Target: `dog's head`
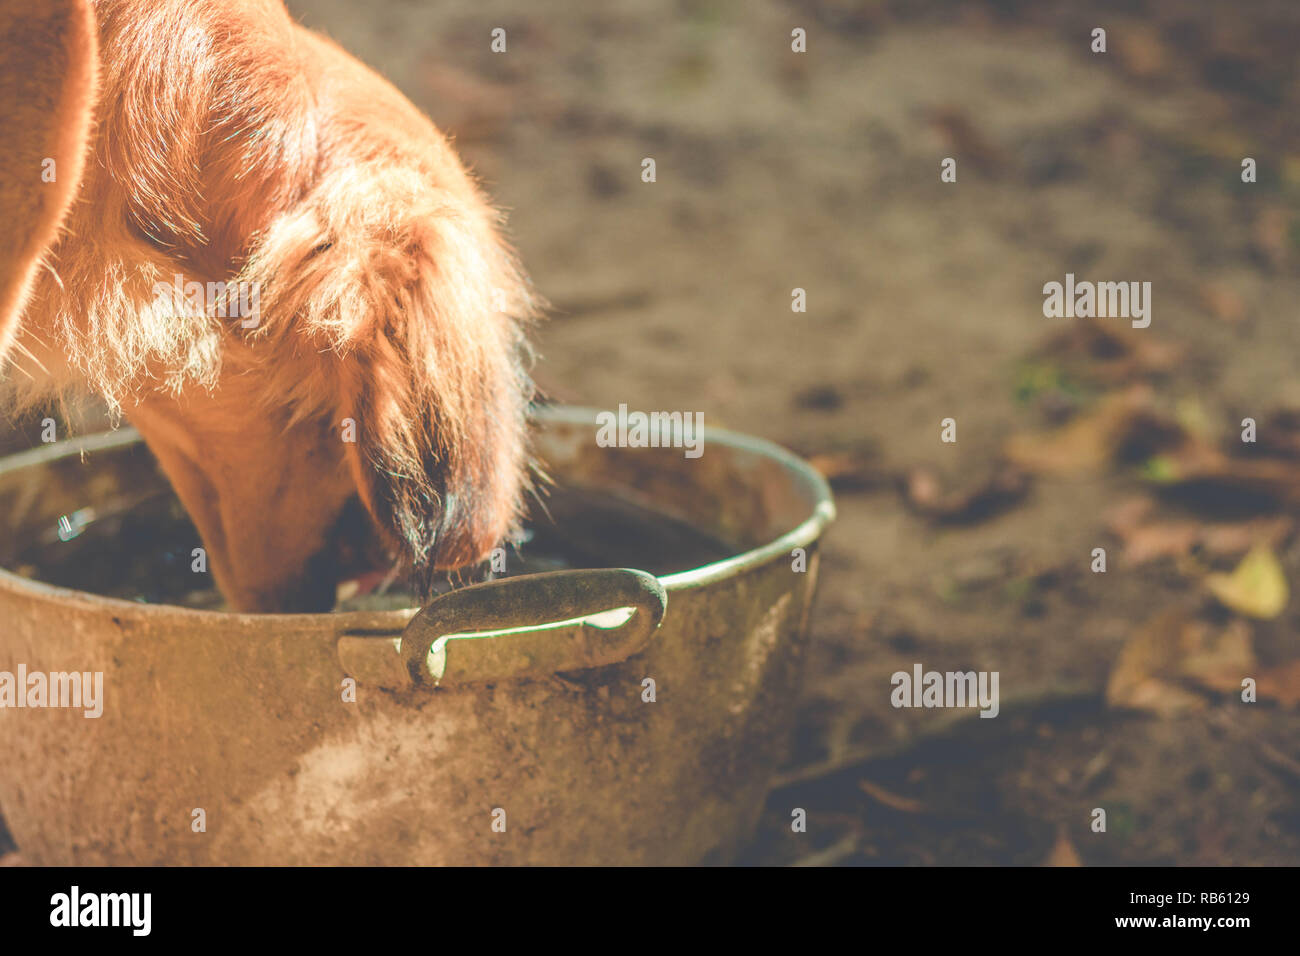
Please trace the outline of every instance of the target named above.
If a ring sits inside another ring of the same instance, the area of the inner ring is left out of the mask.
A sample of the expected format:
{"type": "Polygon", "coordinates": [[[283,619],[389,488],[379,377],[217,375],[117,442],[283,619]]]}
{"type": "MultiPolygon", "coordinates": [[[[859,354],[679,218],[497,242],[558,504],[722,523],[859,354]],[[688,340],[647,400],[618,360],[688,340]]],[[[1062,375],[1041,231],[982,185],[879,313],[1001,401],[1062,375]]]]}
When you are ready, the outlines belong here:
{"type": "Polygon", "coordinates": [[[91,385],[119,406],[146,437],[203,536],[213,571],[231,604],[246,610],[318,610],[330,606],[339,569],[332,556],[357,499],[388,543],[420,577],[481,561],[514,530],[526,481],[526,410],[532,395],[523,327],[536,309],[492,210],[438,131],[391,86],[334,45],[291,23],[279,3],[104,0],[97,5],[100,85],[89,158],[64,234],[48,251],[49,273],[37,278],[18,341],[55,382],[91,385]]]}

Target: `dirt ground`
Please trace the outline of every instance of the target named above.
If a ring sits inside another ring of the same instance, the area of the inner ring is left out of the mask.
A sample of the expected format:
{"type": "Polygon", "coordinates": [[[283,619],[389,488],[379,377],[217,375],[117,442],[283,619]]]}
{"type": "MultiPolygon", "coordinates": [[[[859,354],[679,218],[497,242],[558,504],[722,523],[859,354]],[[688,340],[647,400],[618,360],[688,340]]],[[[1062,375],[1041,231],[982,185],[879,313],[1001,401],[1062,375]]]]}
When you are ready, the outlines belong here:
{"type": "Polygon", "coordinates": [[[1298,299],[1300,163],[1300,7],[1285,2],[1151,3],[619,0],[435,2],[291,0],[290,9],[381,71],[447,130],[509,215],[521,257],[555,310],[540,332],[539,380],[554,399],[601,407],[703,411],[705,421],[765,436],[810,456],[834,483],[840,517],[826,540],[796,757],[773,794],[746,862],[826,864],[1294,864],[1300,860],[1299,600],[1272,614],[1208,596],[1207,573],[1228,572],[1257,544],[1291,584],[1300,581],[1300,540],[1289,527],[1300,495],[1287,496],[1300,401],[1298,299]],[[1084,279],[1150,281],[1152,325],[1044,317],[1042,285],[1070,272],[1084,279]],[[924,669],[999,671],[1001,715],[891,707],[891,673],[924,669]],[[1228,449],[1229,463],[1200,481],[1160,471],[1190,449],[1228,449]],[[1237,440],[1244,417],[1260,422],[1259,454],[1237,440]],[[1260,680],[1258,702],[1241,701],[1241,678],[1260,680]],[[942,158],[957,158],[957,183],[940,182],[942,158]],[[507,30],[507,52],[491,53],[489,30],[507,30]],[[1107,29],[1108,51],[1090,52],[1092,28],[1107,29]],[[1242,158],[1257,160],[1258,182],[1241,182],[1242,158]],[[793,28],[807,29],[807,53],[790,51],[793,28]],[[808,811],[807,833],[791,832],[792,809],[808,811]],[[791,312],[792,289],[806,289],[807,312],[791,312]],[[942,419],[956,420],[957,442],[941,442],[942,419]],[[1093,548],[1107,549],[1107,572],[1093,572],[1093,548]],[[641,181],[644,157],[656,160],[656,182],[641,181]],[[1106,809],[1107,831],[1093,832],[1094,808],[1106,809]],[[1240,457],[1270,467],[1238,475],[1240,457]]]}

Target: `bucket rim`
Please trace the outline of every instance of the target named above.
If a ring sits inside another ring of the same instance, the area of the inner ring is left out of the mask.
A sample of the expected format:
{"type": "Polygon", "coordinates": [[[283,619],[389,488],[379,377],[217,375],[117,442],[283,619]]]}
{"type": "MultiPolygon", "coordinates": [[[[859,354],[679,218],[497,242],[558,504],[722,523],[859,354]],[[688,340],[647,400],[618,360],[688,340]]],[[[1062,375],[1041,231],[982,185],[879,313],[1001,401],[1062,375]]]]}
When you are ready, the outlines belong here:
{"type": "MultiPolygon", "coordinates": [[[[0,567],[0,589],[111,614],[155,621],[178,617],[193,624],[218,623],[243,627],[270,623],[289,628],[318,630],[327,621],[338,634],[377,636],[400,632],[422,608],[414,607],[394,610],[259,614],[187,608],[176,605],[138,602],[55,585],[23,577],[0,567]]],[[[814,503],[810,514],[796,526],[768,542],[707,564],[657,578],[668,592],[677,592],[699,588],[734,577],[787,555],[818,540],[837,513],[828,482],[812,465],[782,446],[768,440],[728,429],[705,426],[702,440],[764,457],[779,464],[814,503]]],[[[0,457],[0,474],[45,464],[89,452],[118,450],[144,441],[138,431],[128,426],[116,430],[88,435],[0,457]]],[[[595,427],[599,409],[583,406],[539,406],[530,415],[536,421],[595,427]]]]}

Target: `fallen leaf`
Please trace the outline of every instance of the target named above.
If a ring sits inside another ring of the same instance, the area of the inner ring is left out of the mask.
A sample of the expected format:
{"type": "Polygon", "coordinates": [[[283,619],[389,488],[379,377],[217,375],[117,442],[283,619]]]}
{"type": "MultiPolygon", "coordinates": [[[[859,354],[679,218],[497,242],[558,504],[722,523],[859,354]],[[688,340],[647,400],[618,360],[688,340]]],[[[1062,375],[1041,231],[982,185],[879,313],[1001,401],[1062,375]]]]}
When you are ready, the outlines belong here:
{"type": "Polygon", "coordinates": [[[1239,689],[1241,680],[1257,668],[1250,627],[1245,621],[1236,620],[1221,628],[1215,628],[1180,609],[1170,609],[1158,614],[1141,627],[1121,651],[1111,671],[1106,693],[1109,706],[1149,711],[1165,717],[1202,709],[1207,699],[1193,687],[1224,693],[1239,689]]]}
{"type": "Polygon", "coordinates": [[[1135,385],[1120,393],[1104,396],[1091,411],[1077,417],[1064,427],[1048,433],[1029,433],[1014,435],[1006,442],[1006,454],[1012,462],[1034,472],[1054,474],[1074,474],[1097,471],[1111,462],[1136,423],[1151,410],[1153,393],[1146,385],[1135,385]]]}
{"type": "Polygon", "coordinates": [[[1236,569],[1230,574],[1213,573],[1206,576],[1204,583],[1208,590],[1225,606],[1246,616],[1262,619],[1273,619],[1283,611],[1289,601],[1289,590],[1285,575],[1273,550],[1265,545],[1256,545],[1242,560],[1236,569]]]}
{"type": "Polygon", "coordinates": [[[1043,355],[1070,366],[1078,376],[1100,382],[1118,384],[1146,379],[1172,370],[1182,358],[1185,350],[1182,346],[1150,335],[1148,330],[1137,330],[1129,326],[1091,317],[1075,319],[1064,331],[1049,339],[1041,351],[1043,355]]]}
{"type": "Polygon", "coordinates": [[[1263,671],[1257,679],[1257,691],[1261,700],[1275,700],[1281,705],[1287,708],[1295,708],[1300,705],[1300,660],[1293,660],[1263,671]]]}
{"type": "Polygon", "coordinates": [[[904,485],[904,496],[907,503],[914,510],[934,520],[953,523],[969,523],[985,519],[1011,506],[1024,497],[1030,487],[1029,476],[1020,468],[1004,463],[996,467],[988,477],[965,488],[945,493],[937,476],[930,469],[919,468],[909,472],[904,485]]]}
{"type": "Polygon", "coordinates": [[[1229,693],[1240,690],[1242,681],[1256,666],[1251,628],[1246,622],[1238,619],[1229,622],[1221,631],[1215,632],[1201,622],[1194,622],[1192,627],[1184,631],[1182,648],[1184,655],[1178,666],[1179,674],[1214,692],[1229,693]]]}
{"type": "Polygon", "coordinates": [[[1085,766],[1082,776],[1077,785],[1078,792],[1086,792],[1106,776],[1112,765],[1114,757],[1114,752],[1108,749],[1100,752],[1085,766]]]}
{"type": "Polygon", "coordinates": [[[1242,496],[1267,499],[1264,503],[1300,506],[1300,463],[1274,458],[1231,458],[1204,442],[1190,440],[1177,447],[1165,451],[1147,460],[1143,470],[1144,477],[1153,483],[1172,486],[1194,485],[1203,489],[1236,492],[1242,496]]]}
{"type": "Polygon", "coordinates": [[[888,480],[881,468],[877,456],[850,452],[814,454],[808,457],[808,461],[827,481],[833,489],[842,491],[861,490],[879,486],[888,480]]]}
{"type": "Polygon", "coordinates": [[[1144,518],[1155,508],[1156,502],[1152,496],[1143,494],[1125,498],[1106,512],[1104,519],[1107,528],[1113,533],[1122,538],[1126,537],[1129,532],[1139,526],[1144,518]]]}
{"type": "Polygon", "coordinates": [[[1292,533],[1294,522],[1287,515],[1246,520],[1242,522],[1208,524],[1203,527],[1200,542],[1201,546],[1210,554],[1229,555],[1243,553],[1260,544],[1275,548],[1281,545],[1292,533]]]}
{"type": "Polygon", "coordinates": [[[1130,709],[1150,712],[1162,717],[1174,717],[1202,710],[1207,706],[1206,698],[1172,682],[1149,678],[1135,684],[1124,700],[1112,703],[1112,705],[1130,709]]]}
{"type": "Polygon", "coordinates": [[[1043,865],[1049,867],[1079,867],[1083,865],[1073,845],[1068,838],[1064,828],[1060,828],[1056,841],[1047,859],[1043,865]]]}
{"type": "Polygon", "coordinates": [[[1182,558],[1198,547],[1210,555],[1231,556],[1243,554],[1259,543],[1277,548],[1291,535],[1295,524],[1288,515],[1264,517],[1235,522],[1219,522],[1203,523],[1190,518],[1168,519],[1151,518],[1157,502],[1149,496],[1141,495],[1127,498],[1109,510],[1104,518],[1107,529],[1124,543],[1123,559],[1126,565],[1135,566],[1160,557],[1182,558]]]}
{"type": "Polygon", "coordinates": [[[1215,432],[1215,425],[1207,411],[1200,401],[1192,397],[1184,397],[1175,402],[1174,418],[1177,425],[1185,434],[1193,439],[1209,442],[1213,440],[1215,432]]]}
{"type": "Polygon", "coordinates": [[[1189,553],[1201,537],[1202,528],[1195,521],[1166,521],[1149,523],[1129,531],[1124,540],[1125,546],[1123,554],[1125,564],[1135,566],[1160,557],[1179,557],[1189,553]]]}

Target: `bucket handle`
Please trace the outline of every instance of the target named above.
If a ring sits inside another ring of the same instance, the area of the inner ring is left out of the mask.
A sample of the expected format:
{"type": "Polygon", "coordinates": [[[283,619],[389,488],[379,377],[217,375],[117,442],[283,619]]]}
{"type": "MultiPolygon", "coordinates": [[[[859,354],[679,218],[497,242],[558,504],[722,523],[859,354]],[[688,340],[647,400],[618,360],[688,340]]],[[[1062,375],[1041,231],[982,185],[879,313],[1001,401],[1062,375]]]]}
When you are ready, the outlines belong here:
{"type": "Polygon", "coordinates": [[[655,575],[633,569],[580,569],[505,578],[453,591],[431,601],[412,618],[399,637],[343,635],[338,642],[338,657],[346,673],[360,680],[390,688],[476,683],[586,669],[617,663],[644,649],[663,618],[667,605],[667,592],[655,575]],[[631,616],[612,622],[613,611],[632,608],[631,616]],[[610,612],[612,623],[584,620],[610,612]],[[538,625],[538,613],[546,614],[546,621],[538,625]]]}

